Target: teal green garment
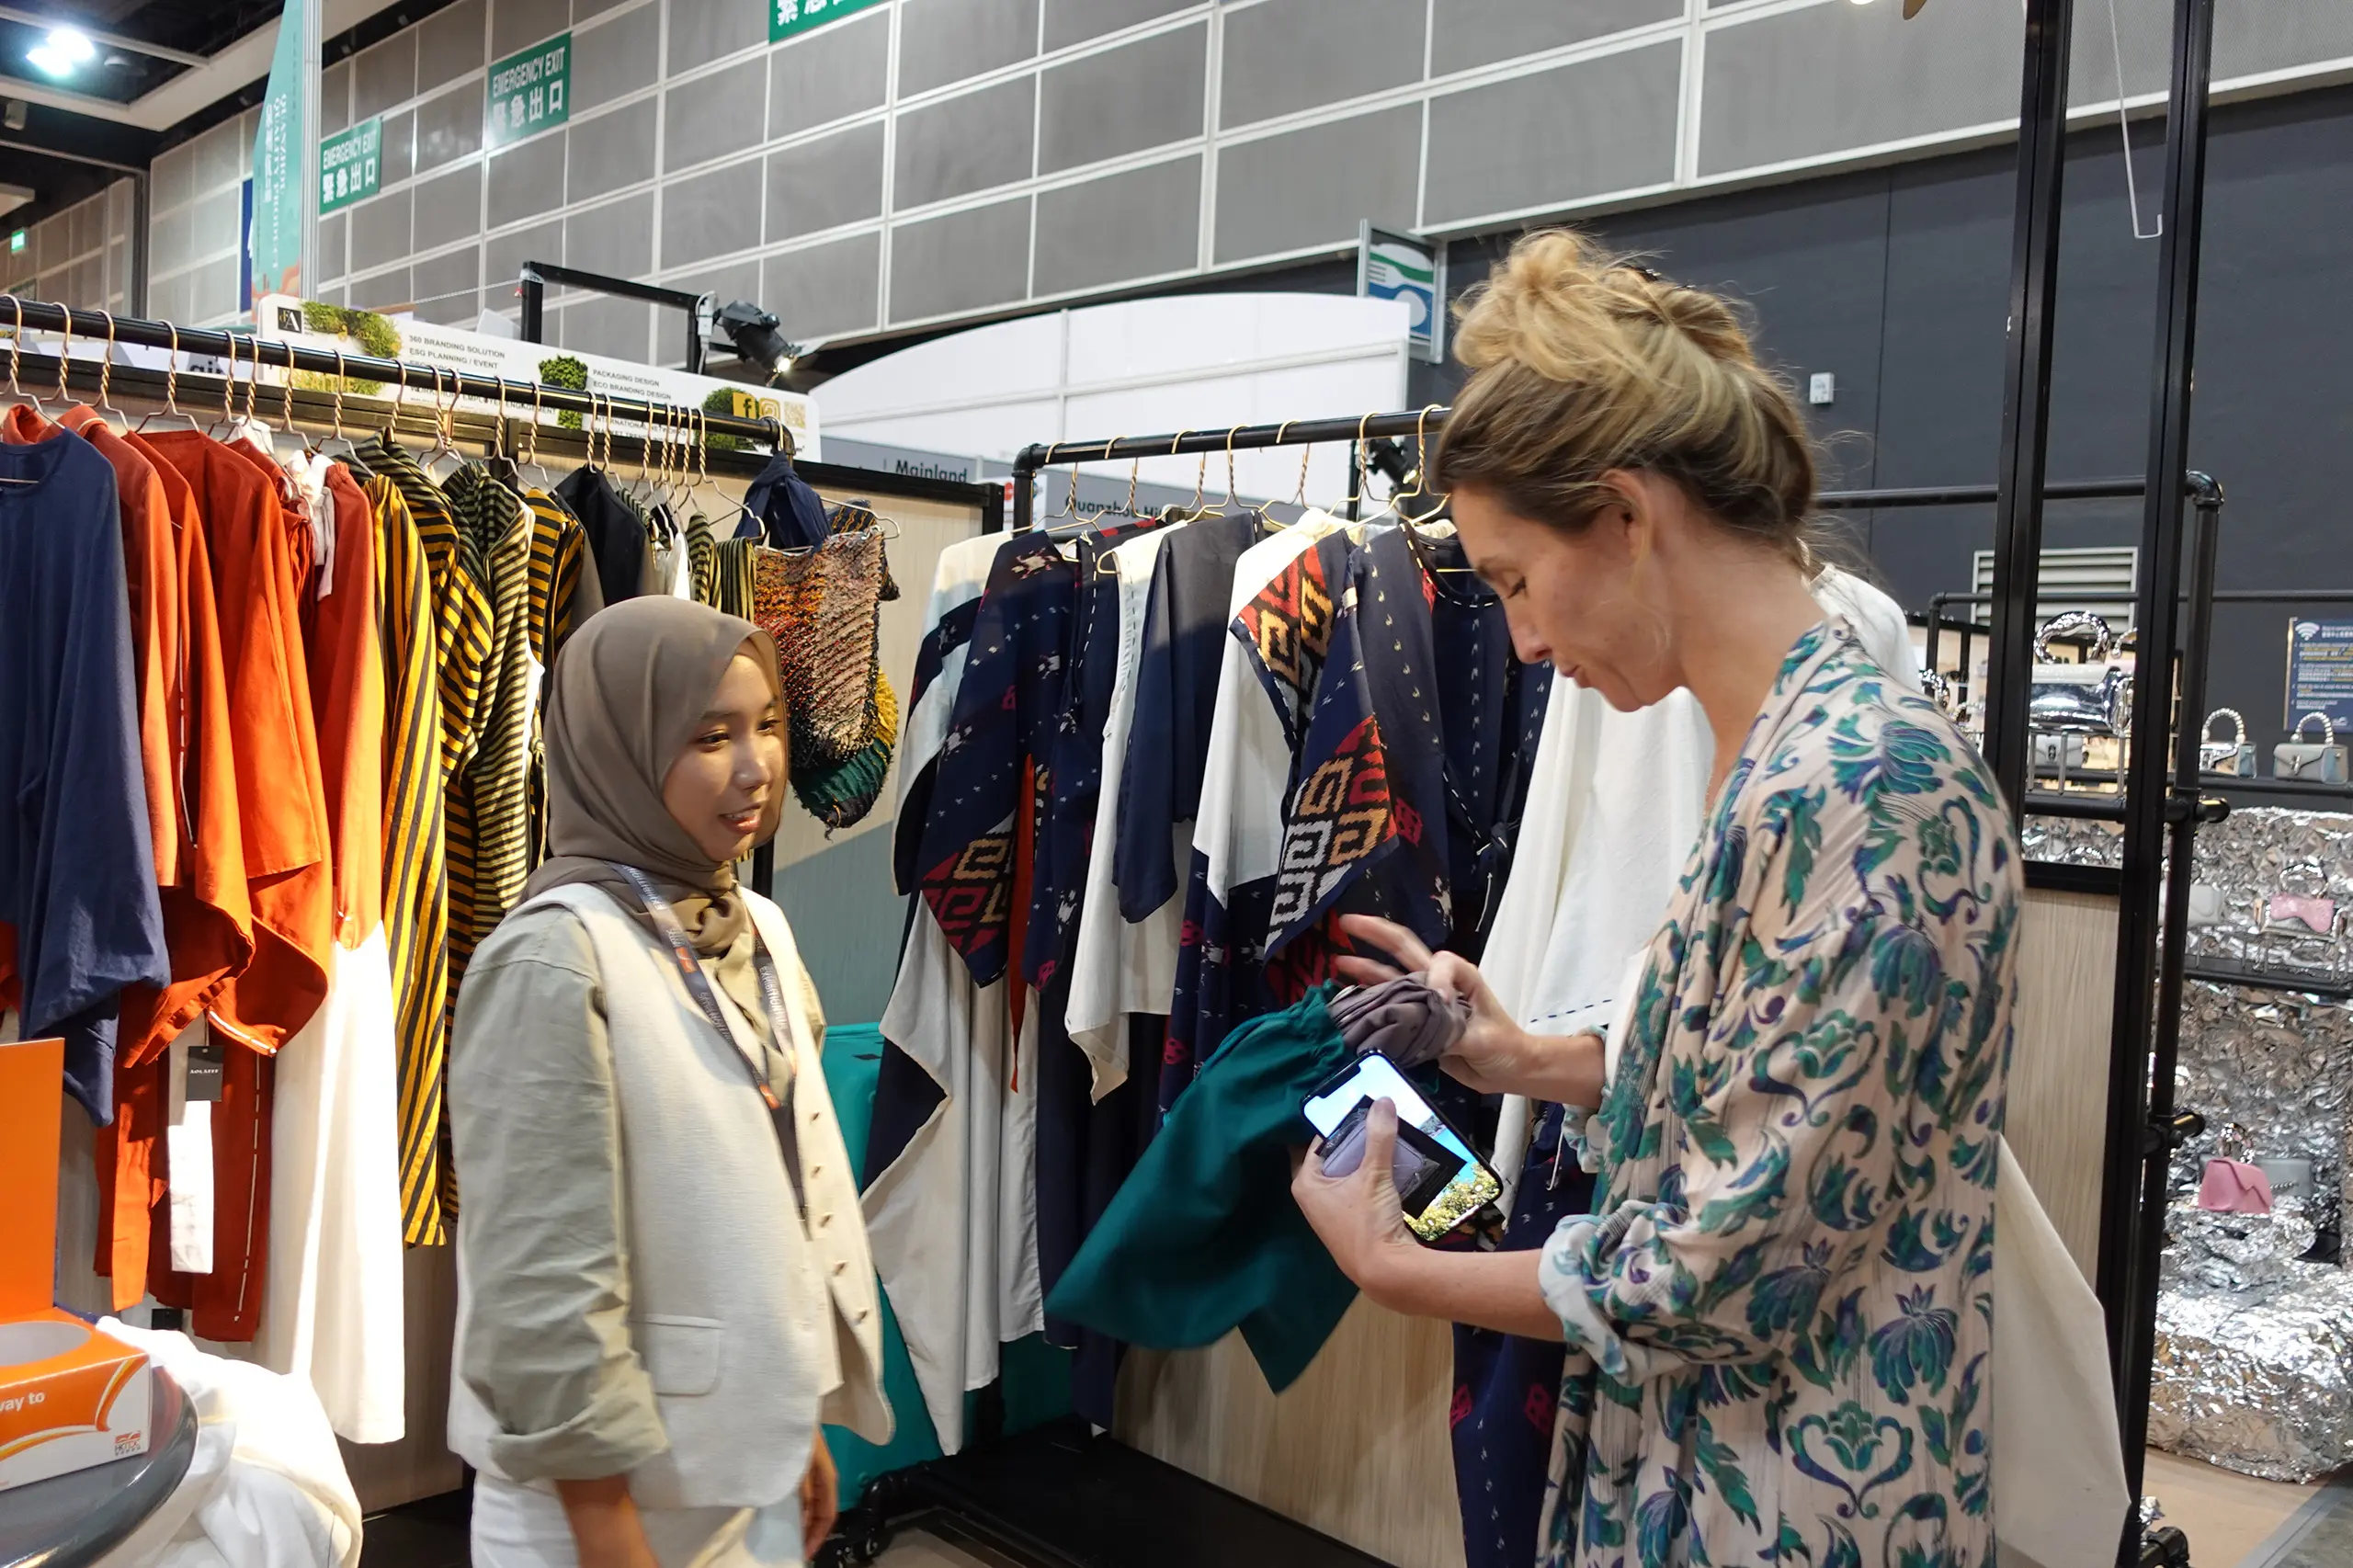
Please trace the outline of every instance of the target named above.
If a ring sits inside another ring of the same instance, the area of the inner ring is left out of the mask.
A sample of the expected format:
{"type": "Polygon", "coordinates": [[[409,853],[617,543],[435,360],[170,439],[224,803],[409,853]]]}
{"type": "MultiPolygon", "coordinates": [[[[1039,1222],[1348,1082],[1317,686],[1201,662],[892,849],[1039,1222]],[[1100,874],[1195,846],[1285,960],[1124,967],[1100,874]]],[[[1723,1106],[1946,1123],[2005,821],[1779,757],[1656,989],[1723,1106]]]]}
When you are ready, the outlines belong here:
{"type": "MultiPolygon", "coordinates": [[[[825,1427],[826,1443],[838,1469],[841,1506],[853,1506],[876,1477],[941,1457],[941,1450],[886,1294],[882,1297],[883,1391],[897,1418],[893,1440],[878,1447],[836,1426],[825,1427]]],[[[862,1168],[882,1046],[879,1025],[832,1025],[826,1030],[823,1053],[824,1074],[853,1171],[862,1168]]],[[[1071,1414],[1070,1352],[1048,1345],[1040,1335],[1003,1346],[1000,1378],[1005,1432],[1009,1436],[1071,1414]]],[[[966,1395],[966,1431],[976,1428],[978,1393],[966,1395]]]]}
{"type": "Polygon", "coordinates": [[[1238,1325],[1271,1389],[1279,1393],[1302,1375],[1357,1294],[1307,1223],[1291,1195],[1291,1151],[1311,1141],[1301,1106],[1350,1061],[1350,1053],[1327,1013],[1328,985],[1290,1008],[1252,1021],[1234,1030],[1186,1091],[1050,1296],[1046,1311],[1134,1345],[1161,1349],[1207,1346],[1238,1325]]]}

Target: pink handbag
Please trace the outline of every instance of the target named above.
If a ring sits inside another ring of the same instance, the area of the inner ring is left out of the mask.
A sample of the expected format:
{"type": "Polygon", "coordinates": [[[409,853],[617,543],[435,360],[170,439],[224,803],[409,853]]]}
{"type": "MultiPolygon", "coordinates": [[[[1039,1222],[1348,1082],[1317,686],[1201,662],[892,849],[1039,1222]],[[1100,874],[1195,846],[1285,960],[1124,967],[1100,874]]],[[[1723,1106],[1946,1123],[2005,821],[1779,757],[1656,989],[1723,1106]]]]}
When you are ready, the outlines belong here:
{"type": "Polygon", "coordinates": [[[2306,933],[2322,937],[2334,936],[2336,912],[2334,901],[2325,897],[2312,897],[2280,893],[2270,896],[2263,909],[2262,928],[2266,934],[2283,933],[2298,937],[2306,933]]]}
{"type": "Polygon", "coordinates": [[[2254,1165],[2221,1158],[2210,1158],[2205,1165],[2198,1201],[2200,1208],[2211,1211],[2268,1215],[2273,1207],[2273,1197],[2268,1179],[2261,1170],[2254,1165]]]}

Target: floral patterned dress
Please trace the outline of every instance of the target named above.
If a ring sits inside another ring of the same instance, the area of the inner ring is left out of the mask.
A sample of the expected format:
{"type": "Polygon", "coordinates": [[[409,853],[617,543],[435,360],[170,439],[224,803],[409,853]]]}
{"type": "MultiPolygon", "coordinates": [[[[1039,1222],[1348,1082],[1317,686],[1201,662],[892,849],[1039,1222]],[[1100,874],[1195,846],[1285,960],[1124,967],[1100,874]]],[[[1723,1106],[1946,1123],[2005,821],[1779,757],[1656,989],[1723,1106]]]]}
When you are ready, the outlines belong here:
{"type": "Polygon", "coordinates": [[[1595,1215],[1563,1222],[1544,1252],[1540,1276],[1568,1343],[1540,1561],[1586,1568],[1774,1564],[1827,1568],[1981,1568],[1995,1562],[1989,1372],[1995,1184],[2010,1046],[2020,855],[1996,790],[1973,749],[1931,704],[1899,689],[1840,626],[1823,625],[1794,645],[1729,778],[1648,957],[1619,1063],[1591,1131],[1603,1178],[1595,1215]]]}

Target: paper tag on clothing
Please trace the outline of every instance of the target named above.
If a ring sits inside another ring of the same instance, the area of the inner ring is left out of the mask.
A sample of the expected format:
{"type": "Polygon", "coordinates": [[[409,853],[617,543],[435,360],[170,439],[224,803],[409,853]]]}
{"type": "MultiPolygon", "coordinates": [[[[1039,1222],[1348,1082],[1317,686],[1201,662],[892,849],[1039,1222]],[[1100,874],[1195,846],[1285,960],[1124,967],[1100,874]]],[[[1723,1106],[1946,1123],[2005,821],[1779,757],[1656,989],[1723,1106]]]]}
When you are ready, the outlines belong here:
{"type": "Polygon", "coordinates": [[[222,1099],[225,1061],[221,1042],[207,1032],[207,1038],[192,1046],[187,1053],[184,1097],[189,1104],[216,1102],[222,1099]]]}
{"type": "Polygon", "coordinates": [[[212,1268],[213,1206],[211,1101],[191,1098],[188,1092],[192,1055],[214,1046],[209,1024],[201,1017],[173,1040],[169,1048],[166,1139],[166,1154],[170,1172],[169,1206],[172,1267],[181,1272],[209,1274],[212,1268]]]}

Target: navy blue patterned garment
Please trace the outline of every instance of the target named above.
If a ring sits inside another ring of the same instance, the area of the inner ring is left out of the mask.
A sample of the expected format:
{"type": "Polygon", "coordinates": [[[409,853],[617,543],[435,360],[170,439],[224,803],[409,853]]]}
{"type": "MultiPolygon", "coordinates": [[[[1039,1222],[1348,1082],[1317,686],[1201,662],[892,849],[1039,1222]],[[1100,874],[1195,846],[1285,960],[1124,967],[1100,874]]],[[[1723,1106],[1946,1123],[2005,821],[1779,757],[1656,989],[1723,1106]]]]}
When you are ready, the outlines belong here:
{"type": "MultiPolygon", "coordinates": [[[[915,778],[904,786],[893,825],[893,873],[897,891],[904,895],[916,892],[922,834],[928,818],[938,758],[924,758],[915,778]]],[[[968,644],[982,602],[976,597],[950,608],[925,636],[919,647],[912,690],[904,701],[903,712],[913,713],[940,676],[947,658],[968,644]]]]}
{"type": "MultiPolygon", "coordinates": [[[[1559,1341],[1535,1340],[1458,1325],[1455,1330],[1456,1384],[1449,1416],[1467,1568],[1526,1568],[1535,1558],[1564,1349],[1559,1341]]],[[[1563,1108],[1549,1105],[1539,1119],[1500,1250],[1530,1252],[1544,1244],[1562,1219],[1590,1212],[1594,1177],[1579,1168],[1575,1147],[1562,1139],[1563,1108]]]]}
{"type": "MultiPolygon", "coordinates": [[[[1197,847],[1190,860],[1174,1001],[1161,1073],[1160,1105],[1167,1110],[1234,1026],[1298,999],[1313,982],[1293,989],[1270,983],[1267,958],[1281,877],[1281,865],[1229,867],[1235,879],[1229,887],[1215,886],[1210,859],[1197,847]]],[[[1283,735],[1289,759],[1282,764],[1287,792],[1325,673],[1353,547],[1345,531],[1319,538],[1274,576],[1229,623],[1226,633],[1241,646],[1257,690],[1219,691],[1221,704],[1265,700],[1283,735]]]]}
{"type": "Polygon", "coordinates": [[[765,542],[775,549],[812,548],[823,543],[832,530],[824,503],[813,489],[797,474],[790,458],[780,452],[773,456],[746,491],[745,506],[750,517],[758,521],[765,542]]]}
{"type": "Polygon", "coordinates": [[[1056,540],[1042,535],[1016,541],[998,554],[976,617],[967,661],[945,740],[917,856],[921,891],[942,931],[964,960],[977,984],[987,985],[1006,974],[1013,913],[1018,817],[1034,806],[1025,796],[1025,762],[1038,762],[1037,792],[1051,790],[1051,746],[1061,719],[1077,573],[1056,540]]]}
{"type": "Polygon", "coordinates": [[[1142,921],[1180,891],[1173,850],[1175,828],[1197,816],[1217,697],[1236,561],[1263,533],[1258,515],[1211,517],[1188,523],[1165,541],[1154,561],[1135,684],[1135,711],[1121,782],[1114,879],[1124,919],[1142,921]]]}

